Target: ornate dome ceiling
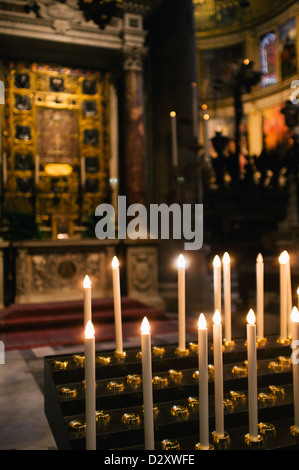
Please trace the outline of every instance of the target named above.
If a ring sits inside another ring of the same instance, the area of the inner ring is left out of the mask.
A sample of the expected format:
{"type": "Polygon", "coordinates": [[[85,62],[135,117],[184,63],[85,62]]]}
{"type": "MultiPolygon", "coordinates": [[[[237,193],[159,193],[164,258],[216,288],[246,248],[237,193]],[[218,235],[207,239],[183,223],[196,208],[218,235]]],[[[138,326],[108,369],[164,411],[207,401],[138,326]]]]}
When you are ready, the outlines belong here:
{"type": "Polygon", "coordinates": [[[260,23],[279,13],[295,2],[290,0],[202,0],[193,0],[194,6],[194,15],[195,29],[197,33],[216,33],[226,29],[238,29],[247,26],[252,26],[260,23]]]}

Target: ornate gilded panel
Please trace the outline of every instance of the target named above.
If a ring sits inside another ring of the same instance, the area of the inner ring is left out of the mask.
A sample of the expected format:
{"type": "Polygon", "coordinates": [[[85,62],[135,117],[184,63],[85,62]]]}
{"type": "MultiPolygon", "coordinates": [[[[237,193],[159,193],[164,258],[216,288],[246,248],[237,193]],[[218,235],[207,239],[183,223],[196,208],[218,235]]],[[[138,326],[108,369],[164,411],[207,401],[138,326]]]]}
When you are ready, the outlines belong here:
{"type": "Polygon", "coordinates": [[[51,225],[53,218],[60,214],[72,214],[77,225],[90,213],[94,212],[95,206],[107,199],[109,183],[110,134],[109,123],[109,74],[98,71],[94,73],[77,69],[39,64],[9,63],[3,69],[1,78],[5,84],[6,105],[3,112],[3,146],[4,210],[17,210],[35,213],[38,222],[42,225],[51,225]]]}

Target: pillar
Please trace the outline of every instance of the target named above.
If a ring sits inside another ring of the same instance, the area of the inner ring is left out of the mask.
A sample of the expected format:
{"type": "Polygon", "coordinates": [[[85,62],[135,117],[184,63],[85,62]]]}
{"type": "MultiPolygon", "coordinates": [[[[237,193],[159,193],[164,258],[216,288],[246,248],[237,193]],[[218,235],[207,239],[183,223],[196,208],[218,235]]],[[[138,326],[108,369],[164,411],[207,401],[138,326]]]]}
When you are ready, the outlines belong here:
{"type": "Polygon", "coordinates": [[[124,158],[125,180],[125,191],[127,198],[127,206],[131,204],[137,203],[145,205],[147,193],[146,186],[146,145],[144,115],[143,89],[142,59],[146,49],[139,47],[125,47],[124,52],[125,61],[124,62],[124,158]]]}

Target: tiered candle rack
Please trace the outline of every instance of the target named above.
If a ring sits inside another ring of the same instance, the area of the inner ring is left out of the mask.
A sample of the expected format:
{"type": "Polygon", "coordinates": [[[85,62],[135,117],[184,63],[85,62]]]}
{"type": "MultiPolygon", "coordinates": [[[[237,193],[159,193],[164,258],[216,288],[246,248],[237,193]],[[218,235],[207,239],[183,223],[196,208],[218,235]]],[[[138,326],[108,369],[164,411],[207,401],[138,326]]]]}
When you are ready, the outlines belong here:
{"type": "MultiPolygon", "coordinates": [[[[259,429],[263,441],[255,444],[247,444],[244,436],[248,433],[247,374],[247,351],[244,339],[235,340],[235,344],[223,348],[223,375],[225,427],[228,438],[220,441],[213,436],[215,422],[214,417],[214,403],[213,356],[212,344],[209,343],[209,430],[211,434],[211,444],[214,449],[246,450],[253,449],[299,449],[299,436],[291,432],[291,428],[294,423],[293,382],[290,344],[279,343],[276,337],[268,337],[265,345],[257,345],[258,369],[258,405],[259,429]]],[[[198,401],[199,397],[197,345],[189,342],[187,353],[178,354],[176,346],[152,346],[152,360],[155,446],[156,450],[180,450],[194,451],[199,439],[199,412],[198,401]]],[[[144,450],[142,372],[141,353],[139,349],[128,349],[123,358],[111,351],[96,352],[96,374],[97,450],[144,450]]],[[[85,423],[84,353],[46,356],[44,362],[45,386],[45,412],[58,448],[64,450],[82,450],[86,449],[85,423]]]]}

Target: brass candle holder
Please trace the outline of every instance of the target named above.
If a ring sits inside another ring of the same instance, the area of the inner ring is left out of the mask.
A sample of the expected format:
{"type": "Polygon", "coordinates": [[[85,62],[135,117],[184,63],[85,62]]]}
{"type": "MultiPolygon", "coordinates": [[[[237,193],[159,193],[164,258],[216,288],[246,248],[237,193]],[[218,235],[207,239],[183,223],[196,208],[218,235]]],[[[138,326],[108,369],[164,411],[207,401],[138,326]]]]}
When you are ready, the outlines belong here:
{"type": "Polygon", "coordinates": [[[189,355],[189,349],[184,349],[184,350],[177,348],[175,350],[175,354],[180,357],[185,357],[189,355]]]}
{"type": "Polygon", "coordinates": [[[292,436],[296,438],[296,439],[299,438],[299,429],[295,427],[297,426],[293,425],[290,428],[290,432],[292,436]]]}
{"type": "Polygon", "coordinates": [[[199,403],[199,399],[196,397],[188,397],[187,402],[188,402],[188,406],[191,408],[193,408],[198,407],[199,403]]]}
{"type": "Polygon", "coordinates": [[[167,377],[155,376],[152,379],[152,383],[162,388],[163,387],[167,387],[168,385],[168,381],[167,377]]]}
{"type": "Polygon", "coordinates": [[[183,373],[180,371],[178,371],[171,369],[168,372],[168,376],[176,383],[182,382],[181,381],[183,377],[183,373]]]}
{"type": "Polygon", "coordinates": [[[177,440],[173,439],[165,439],[161,442],[162,450],[180,450],[180,444],[177,440]]]}
{"type": "Polygon", "coordinates": [[[76,364],[76,365],[83,366],[83,365],[85,361],[85,355],[79,354],[74,354],[72,357],[73,362],[77,363],[76,364]]]}
{"type": "Polygon", "coordinates": [[[213,442],[218,445],[222,448],[228,448],[230,444],[230,438],[229,434],[225,431],[224,430],[224,434],[220,436],[215,432],[217,431],[214,431],[210,434],[212,434],[213,442]]]}
{"type": "Polygon", "coordinates": [[[116,381],[112,380],[114,381],[110,381],[107,385],[107,389],[110,391],[117,392],[122,392],[124,390],[124,386],[123,382],[116,381]]]}
{"type": "Polygon", "coordinates": [[[101,423],[105,423],[105,424],[109,422],[110,420],[110,414],[107,412],[103,410],[97,410],[96,413],[96,422],[101,423]]]}
{"type": "Polygon", "coordinates": [[[136,374],[130,374],[126,376],[127,383],[133,387],[134,388],[138,388],[142,382],[142,379],[140,375],[136,374]]]}
{"type": "Polygon", "coordinates": [[[257,346],[260,347],[265,347],[267,342],[267,338],[263,337],[261,338],[257,337],[256,342],[257,342],[257,346]]]}
{"type": "Polygon", "coordinates": [[[68,361],[61,361],[55,360],[57,361],[53,361],[52,365],[55,370],[66,370],[68,365],[68,361]]]}
{"type": "Polygon", "coordinates": [[[268,393],[262,392],[258,394],[258,400],[264,403],[265,403],[269,404],[274,402],[275,400],[275,395],[271,394],[273,393],[268,393]]]}
{"type": "Polygon", "coordinates": [[[80,434],[85,433],[86,429],[86,425],[85,421],[82,421],[78,419],[74,419],[68,423],[68,425],[71,431],[77,434],[80,434]]]}
{"type": "Polygon", "coordinates": [[[153,356],[162,358],[164,356],[165,352],[165,348],[163,347],[153,346],[152,348],[152,352],[153,356]]]}
{"type": "Polygon", "coordinates": [[[284,396],[285,394],[285,390],[283,386],[277,385],[269,385],[269,389],[272,394],[276,396],[284,396]]]}
{"type": "Polygon", "coordinates": [[[252,439],[249,433],[247,433],[244,438],[245,442],[248,446],[255,447],[261,446],[263,442],[263,437],[259,434],[256,439],[252,439]]]}
{"type": "Polygon", "coordinates": [[[258,426],[259,432],[263,435],[269,435],[273,436],[276,432],[276,430],[275,426],[271,423],[268,423],[262,422],[258,424],[258,426]]]}
{"type": "Polygon", "coordinates": [[[242,402],[246,401],[246,396],[245,392],[241,391],[230,391],[229,393],[232,400],[236,402],[242,402]]]}
{"type": "Polygon", "coordinates": [[[247,376],[248,372],[247,366],[243,365],[243,366],[234,365],[236,366],[233,366],[232,371],[233,374],[239,376],[237,377],[242,377],[247,376]]]}
{"type": "Polygon", "coordinates": [[[76,388],[68,387],[64,386],[66,387],[62,387],[59,389],[59,393],[63,398],[68,399],[72,399],[77,397],[77,390],[76,388]]]}
{"type": "Polygon", "coordinates": [[[188,349],[192,352],[197,353],[198,351],[198,344],[196,343],[191,342],[189,343],[188,344],[188,349]]]}
{"type": "Polygon", "coordinates": [[[196,443],[198,444],[195,444],[195,450],[214,450],[214,447],[210,442],[209,445],[208,449],[202,449],[200,443],[196,443]]]}
{"type": "Polygon", "coordinates": [[[170,412],[171,412],[172,415],[180,418],[184,418],[184,419],[188,418],[189,414],[189,412],[188,407],[183,406],[179,405],[173,405],[170,412]]]}
{"type": "Polygon", "coordinates": [[[139,425],[141,421],[140,417],[138,413],[125,413],[122,415],[121,422],[127,425],[139,425]]]}
{"type": "Polygon", "coordinates": [[[111,360],[111,357],[107,356],[108,357],[102,356],[97,356],[96,359],[96,363],[100,365],[106,365],[110,364],[111,360]]]}
{"type": "Polygon", "coordinates": [[[125,359],[126,357],[126,352],[124,351],[120,352],[118,351],[114,351],[114,357],[118,359],[119,360],[125,359]]]}

